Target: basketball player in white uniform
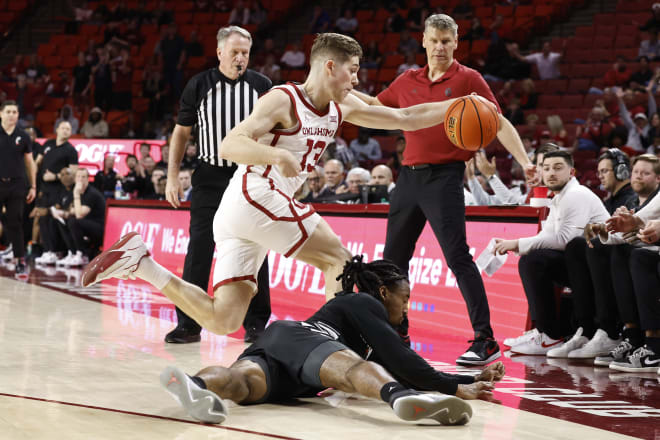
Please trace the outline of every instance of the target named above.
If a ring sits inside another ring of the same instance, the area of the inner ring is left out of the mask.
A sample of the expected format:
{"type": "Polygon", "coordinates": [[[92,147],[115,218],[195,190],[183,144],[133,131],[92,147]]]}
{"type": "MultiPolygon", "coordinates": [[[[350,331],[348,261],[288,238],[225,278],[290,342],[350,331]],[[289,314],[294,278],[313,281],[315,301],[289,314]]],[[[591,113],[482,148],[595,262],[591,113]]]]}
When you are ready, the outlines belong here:
{"type": "Polygon", "coordinates": [[[362,49],[353,38],[338,34],[326,33],[318,36],[312,48],[310,57],[311,69],[305,84],[275,87],[261,98],[248,118],[234,128],[218,148],[221,157],[241,164],[224,195],[214,221],[214,235],[219,248],[214,275],[214,297],[209,297],[202,289],[180,279],[154,261],[137,233],[128,234],[93,260],[84,270],[82,281],[84,287],[108,278],[139,278],[150,282],[175,304],[204,328],[218,334],[232,333],[240,327],[250,302],[256,291],[256,274],[269,249],[310,264],[323,271],[326,283],[326,300],[332,299],[342,286],[336,279],[351,256],[328,225],[312,208],[293,199],[293,195],[316,163],[343,120],[365,127],[413,131],[442,123],[446,111],[455,99],[399,109],[368,105],[350,93],[358,82],[357,75],[362,49]]]}

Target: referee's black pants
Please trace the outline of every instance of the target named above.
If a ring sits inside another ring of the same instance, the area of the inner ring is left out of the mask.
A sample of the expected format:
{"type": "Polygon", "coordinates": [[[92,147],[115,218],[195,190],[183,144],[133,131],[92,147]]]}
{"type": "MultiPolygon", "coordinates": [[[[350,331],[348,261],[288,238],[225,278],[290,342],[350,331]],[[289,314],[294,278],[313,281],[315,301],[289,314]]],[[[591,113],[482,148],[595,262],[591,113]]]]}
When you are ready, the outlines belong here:
{"type": "Polygon", "coordinates": [[[563,251],[548,249],[535,249],[520,257],[518,265],[519,273],[528,302],[531,320],[534,321],[537,329],[554,339],[562,338],[567,323],[559,322],[559,313],[555,293],[555,286],[571,286],[566,265],[566,259],[563,251]]]}
{"type": "Polygon", "coordinates": [[[492,337],[493,333],[490,323],[490,312],[483,281],[470,253],[466,240],[464,193],[463,189],[463,178],[465,165],[463,162],[435,165],[416,170],[403,166],[395,187],[392,193],[388,221],[384,257],[394,262],[404,274],[408,275],[409,262],[413,255],[416,243],[428,219],[442,250],[448,266],[456,277],[459,288],[466,303],[472,326],[476,336],[492,337]]]}
{"type": "Polygon", "coordinates": [[[8,238],[13,248],[13,254],[15,258],[25,258],[25,244],[23,230],[23,218],[26,193],[26,182],[21,178],[9,178],[7,179],[0,179],[0,212],[5,206],[6,212],[6,221],[5,230],[8,238]]]}
{"type": "MultiPolygon", "coordinates": [[[[214,216],[219,206],[223,194],[226,189],[233,174],[233,169],[213,166],[203,163],[192,175],[192,192],[189,229],[190,239],[188,248],[184,263],[183,280],[194,284],[207,291],[215,246],[212,229],[214,216]]],[[[255,327],[260,330],[264,328],[271,314],[268,267],[266,258],[258,274],[258,292],[252,300],[248,310],[243,324],[245,328],[255,327]]],[[[177,307],[178,327],[194,332],[201,332],[201,326],[177,307]]]]}
{"type": "Polygon", "coordinates": [[[618,337],[616,300],[612,284],[611,263],[612,246],[602,244],[598,238],[591,240],[593,248],[589,248],[584,237],[576,237],[567,244],[564,253],[572,292],[574,316],[578,326],[582,327],[584,336],[591,339],[598,328],[607,332],[610,338],[617,339],[618,337]]]}

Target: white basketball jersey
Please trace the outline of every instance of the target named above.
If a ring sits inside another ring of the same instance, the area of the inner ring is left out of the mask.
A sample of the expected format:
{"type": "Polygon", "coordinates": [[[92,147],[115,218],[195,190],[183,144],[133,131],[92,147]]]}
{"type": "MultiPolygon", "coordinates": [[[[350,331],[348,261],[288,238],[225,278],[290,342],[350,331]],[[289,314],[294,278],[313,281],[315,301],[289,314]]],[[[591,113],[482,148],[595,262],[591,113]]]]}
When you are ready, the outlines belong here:
{"type": "Polygon", "coordinates": [[[255,173],[272,180],[276,187],[291,196],[298,190],[314,167],[325,150],[326,146],[334,141],[335,135],[342,122],[341,112],[338,105],[332,100],[329,104],[327,110],[323,113],[316,109],[306,95],[301,85],[287,84],[272,88],[281,90],[288,94],[293,106],[297,120],[296,125],[290,129],[282,130],[274,129],[259,138],[259,143],[289,150],[301,164],[302,171],[297,177],[287,178],[281,175],[277,166],[249,166],[241,165],[242,170],[238,171],[255,173]]]}

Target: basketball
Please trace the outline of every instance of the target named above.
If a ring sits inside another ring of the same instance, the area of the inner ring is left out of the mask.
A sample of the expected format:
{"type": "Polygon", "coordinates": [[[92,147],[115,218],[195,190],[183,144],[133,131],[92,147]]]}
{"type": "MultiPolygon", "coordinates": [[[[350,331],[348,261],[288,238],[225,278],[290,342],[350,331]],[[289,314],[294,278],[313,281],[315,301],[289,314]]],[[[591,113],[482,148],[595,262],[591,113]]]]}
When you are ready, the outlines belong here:
{"type": "Polygon", "coordinates": [[[447,136],[451,142],[459,148],[464,150],[475,151],[487,146],[496,136],[499,129],[499,116],[493,104],[478,96],[471,95],[460,98],[452,104],[445,114],[444,124],[447,136]]]}

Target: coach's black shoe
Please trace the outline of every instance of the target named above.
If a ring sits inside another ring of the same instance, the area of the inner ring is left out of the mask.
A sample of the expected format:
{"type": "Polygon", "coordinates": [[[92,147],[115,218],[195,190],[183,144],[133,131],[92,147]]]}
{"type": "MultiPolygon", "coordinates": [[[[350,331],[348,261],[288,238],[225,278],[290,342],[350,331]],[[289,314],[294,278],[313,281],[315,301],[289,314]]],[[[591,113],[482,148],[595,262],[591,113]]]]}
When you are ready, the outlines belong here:
{"type": "Polygon", "coordinates": [[[263,329],[259,329],[256,327],[248,327],[245,332],[244,338],[244,342],[249,343],[254,343],[261,335],[264,331],[263,329]]]}
{"type": "Polygon", "coordinates": [[[478,366],[487,364],[499,358],[501,354],[498,344],[493,338],[481,338],[483,337],[473,340],[469,340],[472,344],[466,352],[456,360],[456,364],[469,366],[476,365],[478,366]]]}
{"type": "Polygon", "coordinates": [[[28,276],[28,271],[26,263],[24,259],[21,259],[16,263],[15,268],[15,276],[18,278],[27,278],[28,276]]]}
{"type": "Polygon", "coordinates": [[[165,342],[170,343],[184,344],[189,343],[200,342],[201,340],[200,332],[192,331],[181,327],[177,327],[174,329],[165,336],[165,342]]]}

